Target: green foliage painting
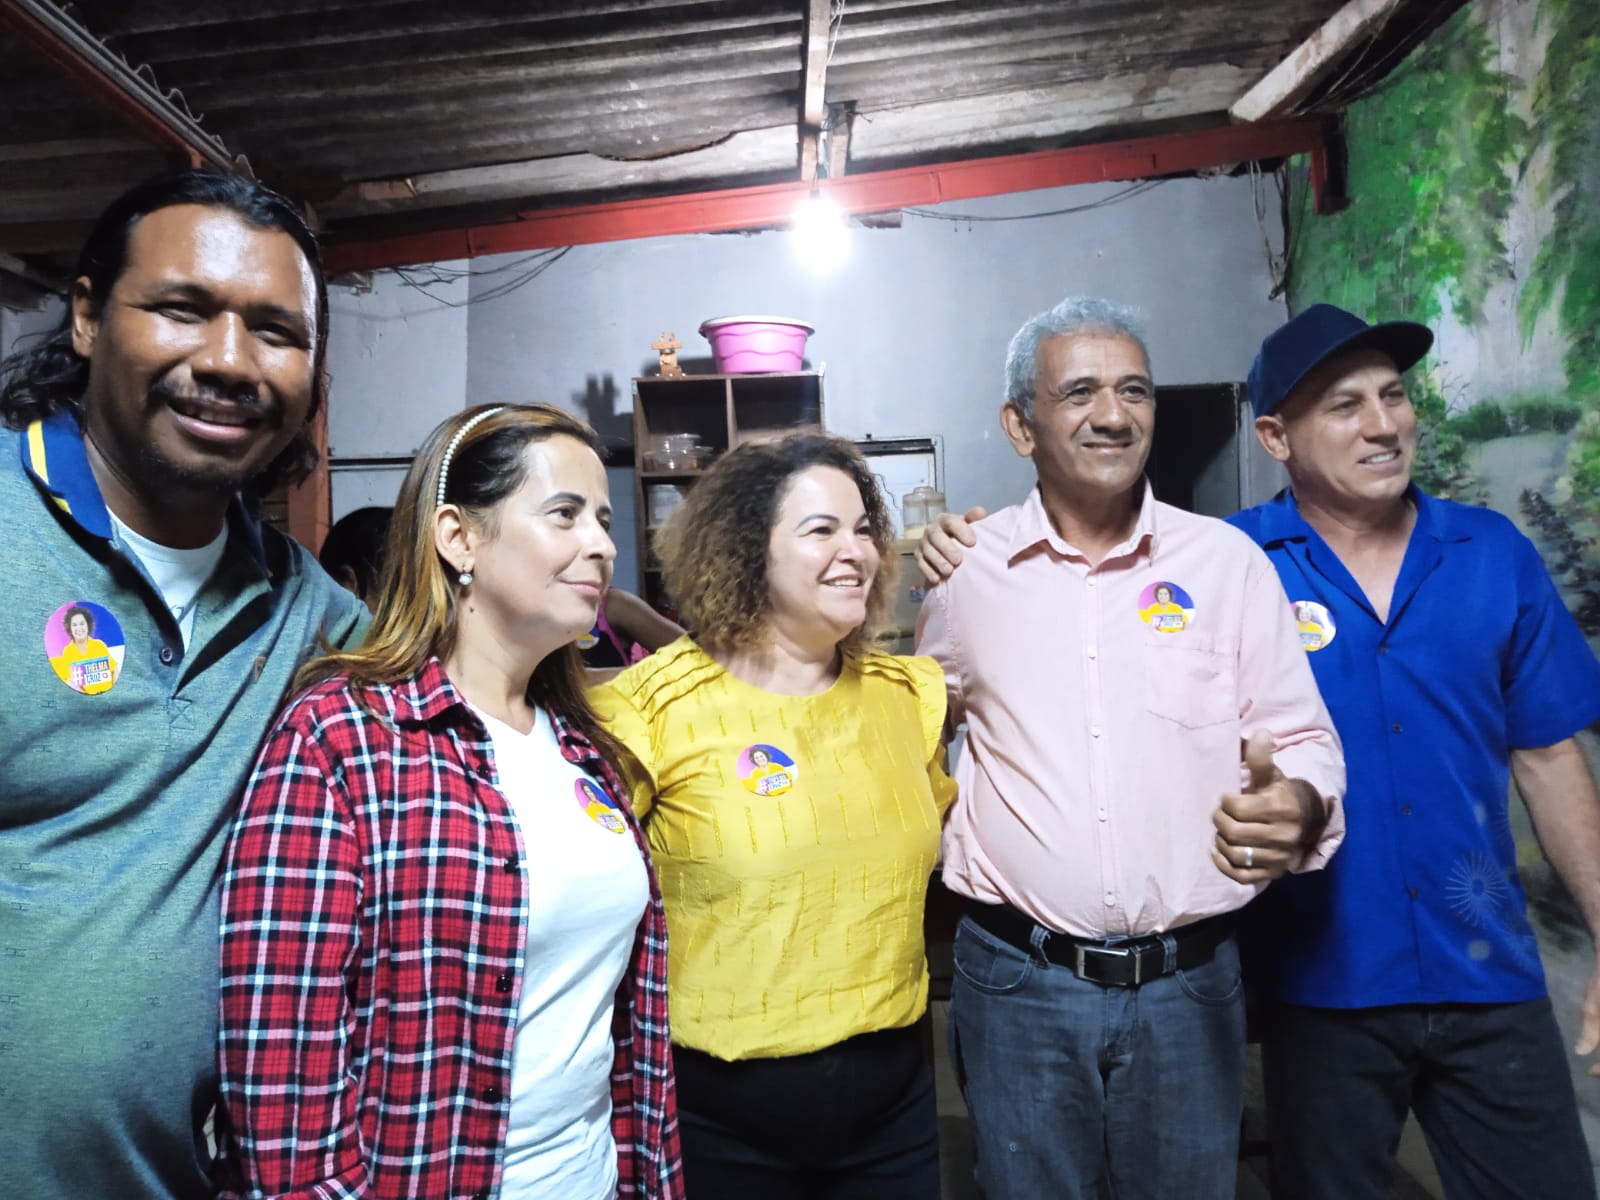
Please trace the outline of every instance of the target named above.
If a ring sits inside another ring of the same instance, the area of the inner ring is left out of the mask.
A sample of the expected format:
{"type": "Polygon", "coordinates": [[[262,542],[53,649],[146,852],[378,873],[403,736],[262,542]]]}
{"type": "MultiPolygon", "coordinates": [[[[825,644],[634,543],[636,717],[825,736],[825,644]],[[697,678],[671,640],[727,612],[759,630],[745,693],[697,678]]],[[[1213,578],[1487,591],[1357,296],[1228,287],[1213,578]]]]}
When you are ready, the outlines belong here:
{"type": "Polygon", "coordinates": [[[1559,324],[1569,343],[1565,366],[1569,387],[1577,394],[1600,397],[1600,152],[1600,5],[1593,0],[1542,0],[1538,17],[1549,26],[1549,42],[1542,71],[1533,94],[1535,146],[1547,146],[1552,160],[1541,200],[1554,200],[1554,226],[1541,244],[1520,299],[1519,314],[1525,335],[1559,294],[1559,324]]]}
{"type": "Polygon", "coordinates": [[[1314,215],[1306,164],[1299,160],[1290,171],[1289,292],[1292,309],[1327,300],[1375,320],[1403,318],[1432,322],[1446,312],[1469,329],[1485,321],[1484,302],[1495,283],[1508,279],[1517,290],[1517,319],[1525,346],[1537,328],[1560,331],[1566,391],[1556,396],[1510,397],[1455,414],[1424,370],[1413,384],[1424,428],[1417,473],[1420,484],[1447,496],[1473,493],[1472,447],[1495,438],[1538,432],[1571,435],[1563,481],[1574,509],[1600,517],[1600,4],[1593,0],[1536,0],[1535,40],[1544,53],[1526,82],[1496,67],[1502,8],[1520,0],[1478,0],[1460,9],[1375,90],[1345,112],[1351,203],[1347,211],[1326,218],[1314,215]],[[1512,207],[1531,198],[1549,215],[1549,228],[1537,246],[1518,246],[1516,278],[1505,240],[1512,207]]]}
{"type": "Polygon", "coordinates": [[[1351,206],[1335,217],[1315,217],[1303,163],[1293,178],[1289,292],[1295,310],[1320,300],[1335,303],[1373,319],[1430,320],[1446,302],[1465,323],[1478,317],[1489,286],[1510,274],[1503,234],[1514,193],[1515,171],[1524,156],[1529,130],[1509,100],[1519,81],[1493,68],[1493,47],[1472,5],[1457,13],[1376,90],[1346,111],[1351,206]]]}

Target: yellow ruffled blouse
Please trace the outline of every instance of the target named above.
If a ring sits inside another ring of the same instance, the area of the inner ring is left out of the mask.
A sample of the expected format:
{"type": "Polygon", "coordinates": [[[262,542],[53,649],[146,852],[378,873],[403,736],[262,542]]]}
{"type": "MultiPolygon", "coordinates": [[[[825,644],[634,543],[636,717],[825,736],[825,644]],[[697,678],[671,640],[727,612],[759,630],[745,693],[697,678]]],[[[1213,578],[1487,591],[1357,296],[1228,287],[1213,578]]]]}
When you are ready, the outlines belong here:
{"type": "Polygon", "coordinates": [[[848,658],[835,685],[815,696],[781,696],[744,684],[685,636],[590,693],[602,719],[638,760],[624,765],[636,811],[644,823],[665,900],[669,932],[669,994],[674,1042],[729,1060],[808,1053],[865,1032],[910,1025],[925,1009],[928,977],[923,930],[924,897],[937,857],[941,822],[956,793],[944,766],[945,683],[935,660],[871,653],[848,658]]]}

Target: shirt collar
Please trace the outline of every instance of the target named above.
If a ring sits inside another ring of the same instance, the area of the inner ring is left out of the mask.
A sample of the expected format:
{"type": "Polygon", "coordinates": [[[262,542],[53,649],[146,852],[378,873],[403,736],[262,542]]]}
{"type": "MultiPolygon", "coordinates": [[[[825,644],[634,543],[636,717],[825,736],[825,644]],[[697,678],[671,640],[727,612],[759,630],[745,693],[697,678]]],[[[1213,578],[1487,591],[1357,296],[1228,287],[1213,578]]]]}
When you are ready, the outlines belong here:
{"type": "MultiPolygon", "coordinates": [[[[86,532],[109,542],[112,536],[111,518],[91,469],[83,436],[75,416],[68,410],[61,410],[31,423],[19,440],[23,468],[62,511],[86,532]]],[[[231,500],[226,518],[264,574],[270,573],[260,522],[251,515],[237,494],[231,500]]]]}
{"type": "MultiPolygon", "coordinates": [[[[1440,542],[1461,542],[1470,540],[1471,533],[1448,506],[1411,483],[1405,493],[1415,506],[1417,518],[1412,535],[1428,537],[1440,542]]],[[[1291,488],[1286,487],[1262,508],[1260,531],[1262,544],[1270,545],[1276,542],[1307,539],[1314,530],[1301,514],[1291,488]]]]}
{"type": "Polygon", "coordinates": [[[396,720],[420,724],[427,724],[459,708],[464,714],[471,711],[464,698],[447,676],[438,658],[431,655],[419,670],[395,685],[396,720]]]}
{"type": "MultiPolygon", "coordinates": [[[[1048,543],[1056,553],[1065,557],[1083,557],[1082,552],[1063,540],[1056,531],[1044,506],[1040,490],[1036,484],[1020,506],[1018,518],[1006,551],[1007,563],[1042,542],[1048,543]]],[[[1108,559],[1123,557],[1135,553],[1143,544],[1151,556],[1155,555],[1159,540],[1155,497],[1147,478],[1143,483],[1139,512],[1134,529],[1129,537],[1108,555],[1108,559]]]]}
{"type": "MultiPolygon", "coordinates": [[[[400,722],[427,725],[444,718],[468,722],[482,740],[487,740],[487,732],[462,694],[449,678],[437,656],[430,656],[416,672],[394,686],[395,719],[400,722]]],[[[552,708],[547,708],[558,743],[566,759],[580,764],[599,759],[600,755],[588,738],[561,713],[552,708]]]]}

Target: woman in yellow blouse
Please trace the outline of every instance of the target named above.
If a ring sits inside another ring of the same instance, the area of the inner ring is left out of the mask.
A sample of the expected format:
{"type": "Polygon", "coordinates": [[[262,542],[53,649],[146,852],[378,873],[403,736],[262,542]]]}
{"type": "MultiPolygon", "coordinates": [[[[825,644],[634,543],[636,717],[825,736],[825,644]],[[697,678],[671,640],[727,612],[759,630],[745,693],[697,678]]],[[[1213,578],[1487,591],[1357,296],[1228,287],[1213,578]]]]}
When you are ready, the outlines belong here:
{"type": "Polygon", "coordinates": [[[1154,589],[1153,602],[1140,612],[1145,624],[1151,624],[1157,629],[1163,631],[1181,630],[1186,623],[1186,614],[1184,608],[1175,601],[1172,587],[1165,583],[1157,583],[1154,589]]]}
{"type": "Polygon", "coordinates": [[[733,449],[703,476],[663,529],[658,547],[668,590],[694,633],[666,646],[592,694],[599,712],[636,758],[629,781],[661,879],[669,926],[669,992],[687,1192],[697,1200],[935,1200],[938,1194],[937,1128],[930,1071],[913,1026],[925,1010],[928,978],[922,933],[924,898],[937,853],[941,819],[955,793],[943,766],[944,680],[933,659],[895,657],[869,649],[869,631],[891,603],[891,524],[870,470],[850,443],[817,434],[733,449]]]}
{"type": "Polygon", "coordinates": [[[118,663],[112,656],[106,643],[94,637],[94,617],[89,608],[74,604],[63,617],[63,626],[70,637],[59,655],[51,659],[53,668],[61,679],[77,691],[92,695],[110,690],[115,685],[118,663]],[[73,667],[79,666],[76,676],[73,667]]]}

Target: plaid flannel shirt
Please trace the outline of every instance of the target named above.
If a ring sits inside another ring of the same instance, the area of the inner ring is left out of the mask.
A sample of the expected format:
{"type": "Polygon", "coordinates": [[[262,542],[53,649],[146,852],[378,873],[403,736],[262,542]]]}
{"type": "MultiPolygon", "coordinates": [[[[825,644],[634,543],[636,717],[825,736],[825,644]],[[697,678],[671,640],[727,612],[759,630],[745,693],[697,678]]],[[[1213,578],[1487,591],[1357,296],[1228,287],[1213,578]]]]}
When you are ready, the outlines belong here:
{"type": "MultiPolygon", "coordinates": [[[[508,1121],[514,1029],[527,962],[526,858],[512,810],[498,790],[488,733],[432,658],[410,679],[366,693],[382,721],[363,710],[341,676],[312,689],[290,704],[268,737],[246,792],[225,862],[222,903],[221,1074],[231,1142],[224,1171],[224,1196],[482,1198],[498,1193],[508,1121]]],[[[655,872],[649,868],[650,897],[615,1005],[612,1127],[618,1151],[619,1197],[678,1199],[682,1189],[667,1013],[665,920],[655,872]]],[[[551,713],[563,755],[618,799],[649,869],[647,846],[616,775],[581,733],[551,713]]]]}

